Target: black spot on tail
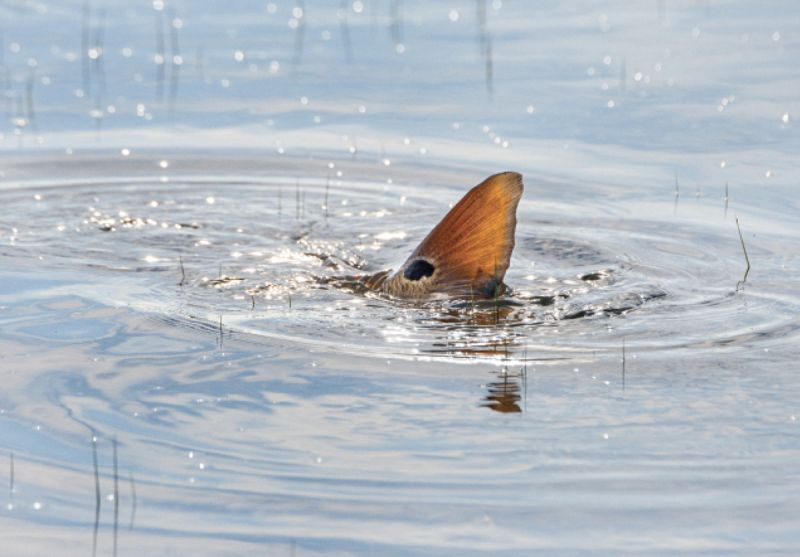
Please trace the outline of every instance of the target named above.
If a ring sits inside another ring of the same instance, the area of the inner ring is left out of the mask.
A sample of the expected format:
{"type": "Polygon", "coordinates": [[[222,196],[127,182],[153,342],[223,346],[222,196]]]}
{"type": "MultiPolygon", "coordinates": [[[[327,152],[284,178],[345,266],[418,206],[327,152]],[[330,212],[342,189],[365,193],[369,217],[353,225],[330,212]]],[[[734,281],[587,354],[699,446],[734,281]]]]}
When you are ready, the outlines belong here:
{"type": "Polygon", "coordinates": [[[432,276],[435,270],[435,267],[427,261],[423,259],[418,259],[409,264],[404,271],[404,276],[407,280],[416,281],[426,277],[432,276]]]}

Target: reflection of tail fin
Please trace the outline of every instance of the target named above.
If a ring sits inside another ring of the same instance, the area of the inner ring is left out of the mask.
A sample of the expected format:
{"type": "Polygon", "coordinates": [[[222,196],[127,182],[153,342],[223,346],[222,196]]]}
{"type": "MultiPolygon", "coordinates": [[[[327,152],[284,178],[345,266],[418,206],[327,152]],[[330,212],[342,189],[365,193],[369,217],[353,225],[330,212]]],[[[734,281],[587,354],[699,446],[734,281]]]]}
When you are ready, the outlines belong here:
{"type": "Polygon", "coordinates": [[[514,245],[514,237],[516,225],[516,209],[523,192],[522,176],[514,172],[505,172],[490,177],[467,193],[450,211],[428,235],[410,256],[399,273],[406,281],[419,283],[420,290],[466,295],[493,296],[500,285],[507,270],[514,245]],[[431,281],[428,286],[419,281],[431,281]]]}
{"type": "Polygon", "coordinates": [[[482,406],[486,407],[501,413],[521,413],[522,409],[519,404],[521,400],[520,391],[519,377],[513,375],[505,374],[500,381],[495,381],[488,384],[488,392],[484,399],[482,406]]]}

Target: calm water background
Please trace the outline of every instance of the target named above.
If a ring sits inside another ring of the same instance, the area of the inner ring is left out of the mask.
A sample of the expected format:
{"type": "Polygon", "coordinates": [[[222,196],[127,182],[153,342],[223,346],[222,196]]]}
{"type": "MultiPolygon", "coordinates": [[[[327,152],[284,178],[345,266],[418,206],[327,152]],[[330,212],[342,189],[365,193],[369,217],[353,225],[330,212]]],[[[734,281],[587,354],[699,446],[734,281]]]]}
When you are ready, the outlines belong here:
{"type": "Polygon", "coordinates": [[[0,537],[4,555],[794,555],[800,553],[799,213],[800,9],[792,2],[409,2],[14,1],[1,4],[0,79],[4,116],[0,130],[0,537]],[[508,282],[515,294],[501,305],[440,301],[418,306],[333,287],[327,278],[396,266],[468,187],[506,168],[524,172],[526,188],[508,282]]]}

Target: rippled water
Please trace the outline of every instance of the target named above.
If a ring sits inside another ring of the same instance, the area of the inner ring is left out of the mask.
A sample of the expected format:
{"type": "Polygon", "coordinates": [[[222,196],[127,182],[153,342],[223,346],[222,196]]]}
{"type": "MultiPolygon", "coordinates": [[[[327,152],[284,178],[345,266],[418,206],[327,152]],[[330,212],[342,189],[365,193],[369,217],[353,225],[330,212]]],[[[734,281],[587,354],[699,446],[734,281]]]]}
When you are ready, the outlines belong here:
{"type": "Polygon", "coordinates": [[[223,9],[210,3],[13,3],[5,6],[4,58],[7,119],[0,162],[0,464],[0,533],[6,554],[289,555],[792,555],[799,550],[800,383],[798,377],[800,240],[796,126],[798,20],[789,5],[651,3],[634,11],[625,3],[532,6],[508,2],[377,2],[252,4],[223,9]],[[487,175],[507,168],[524,173],[526,190],[518,212],[517,244],[506,279],[513,293],[492,302],[437,300],[416,304],[387,299],[340,278],[397,267],[452,204],[487,175]]]}

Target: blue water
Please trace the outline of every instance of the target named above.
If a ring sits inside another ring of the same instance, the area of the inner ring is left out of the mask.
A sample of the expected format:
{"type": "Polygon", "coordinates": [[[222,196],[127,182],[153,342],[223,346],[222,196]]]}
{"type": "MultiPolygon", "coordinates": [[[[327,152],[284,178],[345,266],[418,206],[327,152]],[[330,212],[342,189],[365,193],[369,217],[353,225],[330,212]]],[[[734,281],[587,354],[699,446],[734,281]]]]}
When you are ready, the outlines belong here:
{"type": "Polygon", "coordinates": [[[0,127],[0,536],[4,555],[749,555],[792,555],[799,552],[800,381],[796,370],[800,337],[798,154],[800,13],[791,2],[459,2],[378,1],[348,2],[18,2],[0,6],[0,86],[5,116],[0,127]],[[396,267],[467,188],[507,168],[524,174],[526,191],[519,208],[516,248],[506,280],[514,293],[500,305],[445,301],[411,304],[334,286],[331,278],[396,267]]]}

